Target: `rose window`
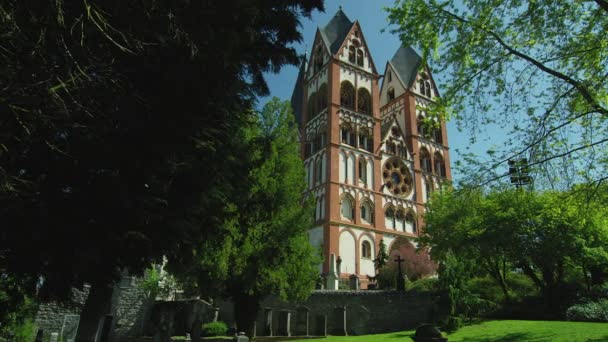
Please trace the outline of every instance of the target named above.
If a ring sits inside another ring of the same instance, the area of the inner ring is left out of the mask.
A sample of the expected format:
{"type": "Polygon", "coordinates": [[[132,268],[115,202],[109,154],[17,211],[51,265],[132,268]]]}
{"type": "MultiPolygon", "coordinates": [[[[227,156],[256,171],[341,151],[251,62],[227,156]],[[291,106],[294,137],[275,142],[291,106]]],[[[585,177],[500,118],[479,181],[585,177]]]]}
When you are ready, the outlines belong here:
{"type": "Polygon", "coordinates": [[[385,187],[392,193],[395,195],[406,196],[411,192],[412,186],[412,177],[410,172],[405,163],[397,158],[392,158],[385,163],[383,169],[383,178],[385,187]]]}

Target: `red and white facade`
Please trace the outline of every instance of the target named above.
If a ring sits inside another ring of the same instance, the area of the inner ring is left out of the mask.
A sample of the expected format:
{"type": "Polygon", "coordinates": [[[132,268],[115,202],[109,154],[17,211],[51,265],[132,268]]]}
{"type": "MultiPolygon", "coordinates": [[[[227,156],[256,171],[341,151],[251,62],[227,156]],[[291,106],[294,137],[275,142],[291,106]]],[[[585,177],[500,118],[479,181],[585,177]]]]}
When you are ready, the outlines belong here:
{"type": "Polygon", "coordinates": [[[354,274],[360,279],[362,289],[367,287],[368,277],[375,277],[374,261],[382,239],[388,251],[398,238],[407,238],[414,242],[424,227],[423,214],[429,193],[451,179],[446,128],[444,122],[433,125],[422,125],[425,116],[424,107],[438,95],[429,69],[419,67],[419,57],[411,48],[401,47],[390,62],[386,63],[384,75],[378,74],[358,21],[351,22],[340,9],[326,27],[318,29],[307,63],[301,69],[292,100],[302,139],[302,153],[306,169],[307,195],[316,200],[315,225],[310,231],[310,242],[322,250],[325,259],[319,271],[325,277],[327,289],[337,289],[339,279],[346,279],[354,274]]]}

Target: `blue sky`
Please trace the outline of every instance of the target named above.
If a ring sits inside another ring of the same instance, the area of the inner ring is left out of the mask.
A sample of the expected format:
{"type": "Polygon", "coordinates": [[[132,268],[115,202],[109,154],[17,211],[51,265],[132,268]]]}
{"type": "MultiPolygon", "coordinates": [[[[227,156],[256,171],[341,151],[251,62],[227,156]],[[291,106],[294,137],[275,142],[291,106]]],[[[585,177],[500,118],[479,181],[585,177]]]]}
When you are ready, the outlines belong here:
{"type": "MultiPolygon", "coordinates": [[[[390,33],[387,21],[387,14],[383,8],[393,6],[395,0],[354,0],[334,1],[330,0],[325,2],[325,13],[314,12],[311,19],[303,19],[301,30],[303,37],[303,42],[294,46],[299,53],[309,52],[317,27],[326,25],[341,5],[345,13],[351,21],[359,20],[366,41],[370,49],[371,54],[379,73],[383,73],[386,62],[391,58],[401,44],[397,36],[390,33]],[[385,28],[386,32],[380,32],[385,28]]],[[[467,149],[481,156],[495,144],[499,144],[505,139],[500,130],[494,129],[489,130],[479,138],[475,145],[469,147],[469,134],[465,132],[459,132],[454,122],[448,122],[448,140],[450,147],[450,155],[454,180],[458,180],[461,176],[454,167],[454,162],[460,158],[458,151],[469,152],[467,149]]],[[[277,74],[267,74],[266,79],[270,89],[270,94],[284,100],[289,100],[297,77],[297,68],[293,66],[286,66],[277,74]]],[[[433,73],[434,78],[438,84],[440,93],[442,84],[446,81],[444,75],[433,73]]],[[[261,108],[269,98],[261,98],[259,103],[261,108]]]]}

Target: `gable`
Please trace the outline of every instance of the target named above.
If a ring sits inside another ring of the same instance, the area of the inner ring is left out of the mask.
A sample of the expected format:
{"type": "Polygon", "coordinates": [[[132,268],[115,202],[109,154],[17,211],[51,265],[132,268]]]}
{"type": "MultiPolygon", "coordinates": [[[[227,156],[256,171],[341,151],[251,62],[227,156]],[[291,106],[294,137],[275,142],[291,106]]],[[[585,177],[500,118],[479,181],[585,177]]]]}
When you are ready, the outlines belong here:
{"type": "Polygon", "coordinates": [[[344,41],[348,33],[352,29],[353,24],[350,20],[340,8],[332,18],[327,25],[320,29],[319,30],[321,36],[328,49],[332,56],[336,54],[344,41]]]}
{"type": "Polygon", "coordinates": [[[413,160],[405,139],[404,131],[397,121],[394,115],[392,115],[383,122],[381,127],[382,147],[383,153],[397,156],[405,160],[413,160]]]}

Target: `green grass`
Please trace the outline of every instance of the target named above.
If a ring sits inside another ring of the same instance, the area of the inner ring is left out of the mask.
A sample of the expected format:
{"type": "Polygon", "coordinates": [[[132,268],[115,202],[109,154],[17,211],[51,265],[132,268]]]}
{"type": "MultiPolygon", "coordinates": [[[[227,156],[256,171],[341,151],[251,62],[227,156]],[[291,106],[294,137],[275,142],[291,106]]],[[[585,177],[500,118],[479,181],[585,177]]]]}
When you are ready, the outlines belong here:
{"type": "MultiPolygon", "coordinates": [[[[455,333],[447,335],[449,342],[469,341],[474,342],[510,342],[523,341],[546,342],[593,342],[608,341],[608,323],[595,323],[560,321],[534,321],[500,320],[498,321],[489,321],[464,327],[455,333]]],[[[342,337],[332,336],[318,340],[324,342],[344,342],[351,341],[355,342],[412,341],[409,337],[414,334],[414,330],[384,334],[342,337]]],[[[297,340],[311,342],[311,340],[297,340]]]]}

